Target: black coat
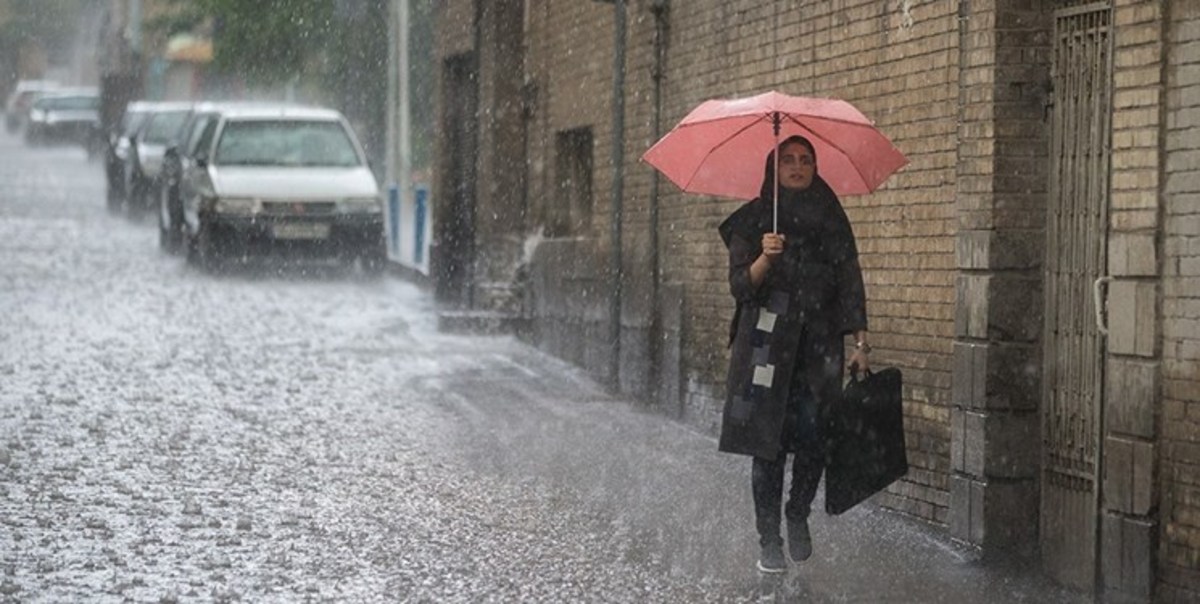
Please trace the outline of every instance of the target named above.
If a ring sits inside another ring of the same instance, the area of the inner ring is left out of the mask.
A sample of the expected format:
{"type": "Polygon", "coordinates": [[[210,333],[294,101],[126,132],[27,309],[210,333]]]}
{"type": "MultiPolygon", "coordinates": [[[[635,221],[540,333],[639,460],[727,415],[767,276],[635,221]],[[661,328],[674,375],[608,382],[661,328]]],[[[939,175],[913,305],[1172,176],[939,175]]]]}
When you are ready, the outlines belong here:
{"type": "Polygon", "coordinates": [[[772,211],[770,199],[759,198],[740,207],[719,228],[729,252],[729,284],[737,306],[730,333],[731,358],[719,446],[721,451],[775,459],[782,450],[781,439],[793,370],[801,354],[805,377],[819,410],[826,410],[841,394],[844,360],[843,335],[867,328],[864,286],[854,238],[848,219],[834,193],[819,177],[802,195],[780,196],[780,231],[788,235],[783,255],[774,262],[764,281],[757,288],[750,283],[749,267],[761,253],[761,235],[772,231],[772,211]]]}

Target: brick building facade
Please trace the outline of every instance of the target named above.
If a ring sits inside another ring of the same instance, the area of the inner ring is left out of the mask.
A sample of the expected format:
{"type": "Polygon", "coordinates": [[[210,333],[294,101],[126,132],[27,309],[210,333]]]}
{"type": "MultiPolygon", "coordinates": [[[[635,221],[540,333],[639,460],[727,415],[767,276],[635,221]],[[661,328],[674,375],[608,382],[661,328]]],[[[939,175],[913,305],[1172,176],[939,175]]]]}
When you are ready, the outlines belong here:
{"type": "Polygon", "coordinates": [[[795,2],[630,0],[623,37],[617,38],[614,3],[579,0],[449,0],[439,4],[437,57],[439,73],[433,259],[438,296],[447,306],[522,319],[524,335],[546,350],[582,365],[639,401],[705,430],[715,430],[722,407],[728,323],[733,309],[726,282],[726,254],[714,229],[736,202],[681,194],[636,158],[701,100],[779,90],[790,94],[844,97],[873,119],[909,158],[909,165],[873,195],[842,198],[858,239],[867,286],[874,364],[904,369],[910,474],[876,501],[945,527],[953,536],[982,547],[1037,556],[1051,575],[1071,585],[1142,600],[1187,601],[1200,593],[1200,198],[1200,4],[1183,0],[800,0],[795,2]],[[614,55],[624,51],[623,113],[614,113],[614,55]]]}
{"type": "Polygon", "coordinates": [[[1160,288],[1161,370],[1149,379],[1161,379],[1157,421],[1161,428],[1157,492],[1161,527],[1159,547],[1159,577],[1164,593],[1181,602],[1200,591],[1200,3],[1173,2],[1167,11],[1165,89],[1148,100],[1165,113],[1165,125],[1160,132],[1162,186],[1150,203],[1155,216],[1147,233],[1153,233],[1162,255],[1160,288]]]}

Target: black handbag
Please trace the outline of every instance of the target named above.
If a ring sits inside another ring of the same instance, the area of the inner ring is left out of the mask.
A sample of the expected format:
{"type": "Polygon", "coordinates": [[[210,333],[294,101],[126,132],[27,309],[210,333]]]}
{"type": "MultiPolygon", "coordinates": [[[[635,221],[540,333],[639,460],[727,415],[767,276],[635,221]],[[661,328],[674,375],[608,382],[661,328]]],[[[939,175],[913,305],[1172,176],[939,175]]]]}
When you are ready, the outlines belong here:
{"type": "Polygon", "coordinates": [[[860,378],[854,371],[843,392],[843,400],[830,411],[825,478],[825,507],[828,514],[840,514],[882,490],[908,472],[902,409],[902,375],[899,369],[889,368],[875,373],[867,372],[860,378]]]}

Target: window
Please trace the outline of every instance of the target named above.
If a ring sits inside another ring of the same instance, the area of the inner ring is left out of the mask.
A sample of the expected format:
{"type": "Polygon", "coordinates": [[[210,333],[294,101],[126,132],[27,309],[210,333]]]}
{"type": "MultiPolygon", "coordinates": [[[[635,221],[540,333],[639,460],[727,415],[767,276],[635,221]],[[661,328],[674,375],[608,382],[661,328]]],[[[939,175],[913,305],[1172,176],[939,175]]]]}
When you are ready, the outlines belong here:
{"type": "Polygon", "coordinates": [[[189,111],[169,111],[153,114],[145,126],[142,140],[147,143],[160,144],[170,144],[179,133],[189,115],[189,111]]]}
{"type": "Polygon", "coordinates": [[[149,114],[144,111],[127,111],[124,115],[121,122],[120,131],[123,136],[132,137],[145,121],[149,114]]]}
{"type": "Polygon", "coordinates": [[[585,234],[590,228],[593,209],[592,188],[593,160],[593,139],[591,128],[580,128],[558,132],[556,136],[556,194],[551,197],[547,211],[547,235],[552,237],[585,234]]]}
{"type": "Polygon", "coordinates": [[[58,97],[44,97],[38,100],[34,105],[35,108],[53,111],[72,111],[95,110],[99,109],[99,98],[91,96],[60,96],[58,97]]]}
{"type": "Polygon", "coordinates": [[[189,154],[194,152],[198,145],[198,143],[203,136],[211,122],[215,121],[213,114],[201,114],[194,116],[189,127],[189,131],[184,139],[184,147],[189,154]]]}
{"type": "Polygon", "coordinates": [[[218,119],[209,119],[190,152],[194,157],[198,157],[202,155],[207,159],[212,147],[212,142],[219,123],[218,119]]]}

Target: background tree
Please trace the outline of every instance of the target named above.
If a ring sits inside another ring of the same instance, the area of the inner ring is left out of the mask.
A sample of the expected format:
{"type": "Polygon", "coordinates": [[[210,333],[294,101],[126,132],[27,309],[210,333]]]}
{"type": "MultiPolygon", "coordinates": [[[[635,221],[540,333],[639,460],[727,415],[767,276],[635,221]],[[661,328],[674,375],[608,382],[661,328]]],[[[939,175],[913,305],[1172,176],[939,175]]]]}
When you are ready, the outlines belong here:
{"type": "Polygon", "coordinates": [[[155,26],[172,33],[193,30],[203,23],[211,24],[214,55],[213,68],[226,77],[233,77],[258,95],[277,96],[284,85],[291,91],[302,90],[295,100],[332,104],[340,109],[354,125],[370,155],[377,162],[383,154],[386,96],[387,36],[387,0],[172,0],[180,9],[155,26]]]}
{"type": "Polygon", "coordinates": [[[334,101],[353,124],[369,154],[380,168],[385,154],[387,89],[389,0],[338,0],[334,3],[335,9],[320,62],[320,69],[325,89],[336,95],[334,101]]]}
{"type": "Polygon", "coordinates": [[[413,165],[415,172],[428,171],[432,164],[435,85],[434,76],[434,7],[436,0],[412,0],[410,18],[410,94],[411,122],[413,131],[412,142],[413,165]]]}
{"type": "Polygon", "coordinates": [[[186,7],[180,14],[177,24],[210,19],[213,25],[214,65],[218,70],[241,77],[250,84],[269,86],[286,83],[302,76],[330,40],[334,25],[334,0],[256,0],[252,3],[241,0],[176,0],[186,7]]]}
{"type": "MultiPolygon", "coordinates": [[[[214,68],[224,76],[236,78],[253,91],[278,90],[280,86],[290,84],[302,92],[298,100],[331,104],[343,112],[355,127],[377,167],[385,154],[389,0],[170,0],[177,6],[152,26],[170,34],[193,31],[205,24],[211,24],[214,53],[214,68]]],[[[433,113],[433,8],[436,0],[410,0],[411,101],[413,132],[413,166],[418,169],[428,166],[431,151],[430,126],[433,113]]]]}
{"type": "Polygon", "coordinates": [[[60,64],[66,61],[71,42],[77,31],[80,15],[96,0],[0,0],[0,92],[6,96],[20,77],[41,77],[42,73],[21,73],[21,60],[27,50],[37,49],[44,53],[48,64],[60,64]]]}

